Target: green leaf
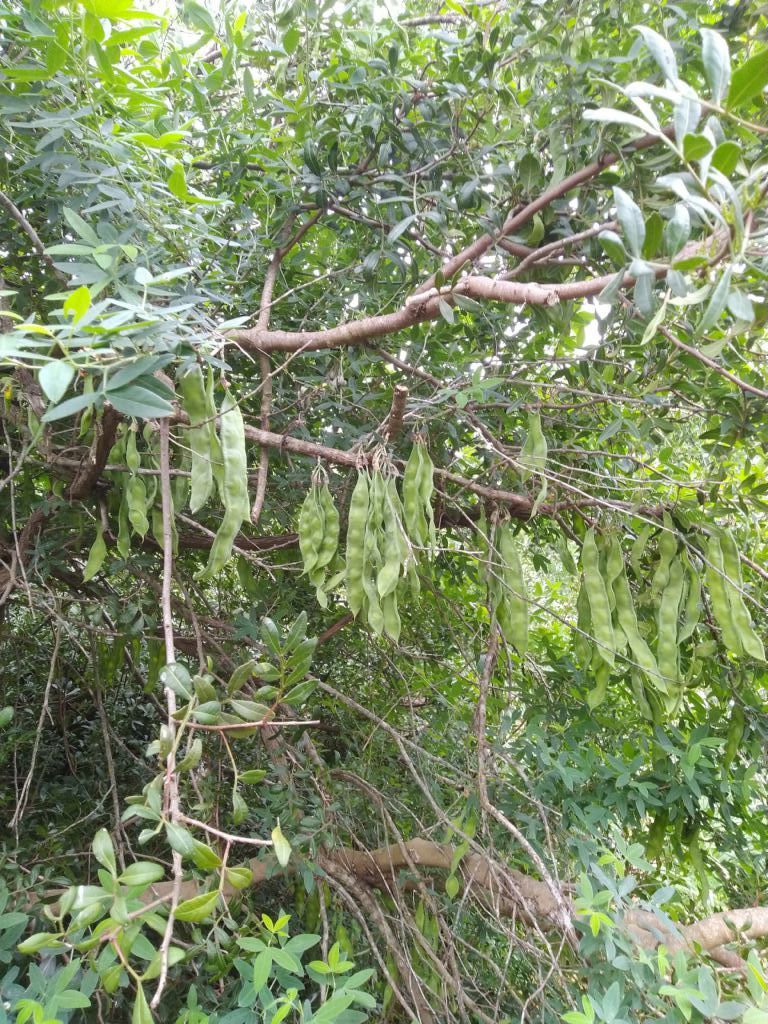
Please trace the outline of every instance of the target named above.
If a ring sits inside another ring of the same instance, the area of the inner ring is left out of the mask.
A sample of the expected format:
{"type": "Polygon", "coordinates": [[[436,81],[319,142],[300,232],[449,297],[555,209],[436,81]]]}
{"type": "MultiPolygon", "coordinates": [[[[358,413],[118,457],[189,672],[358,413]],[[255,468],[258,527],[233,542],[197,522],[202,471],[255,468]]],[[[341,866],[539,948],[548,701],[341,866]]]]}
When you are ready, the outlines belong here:
{"type": "Polygon", "coordinates": [[[532,152],[526,152],[518,164],[517,173],[518,181],[524,192],[531,193],[540,182],[542,178],[541,166],[537,157],[532,152]]]}
{"type": "Polygon", "coordinates": [[[263,641],[270,653],[279,659],[282,652],[282,648],[279,630],[273,620],[267,616],[262,618],[260,626],[260,633],[263,641]]]}
{"type": "Polygon", "coordinates": [[[79,287],[69,294],[63,305],[63,310],[66,315],[73,317],[73,321],[76,323],[81,319],[91,306],[91,298],[90,291],[86,285],[79,287]]]}
{"type": "Polygon", "coordinates": [[[202,757],[203,749],[202,741],[199,737],[194,739],[183,758],[177,763],[176,770],[179,772],[188,771],[194,768],[199,764],[202,757]]]}
{"type": "Polygon", "coordinates": [[[734,288],[730,293],[728,297],[727,304],[728,310],[739,320],[749,323],[753,322],[755,318],[755,312],[751,301],[748,295],[734,288]]]}
{"type": "Polygon", "coordinates": [[[194,853],[195,849],[195,840],[187,828],[174,822],[167,822],[165,827],[167,839],[171,847],[183,856],[188,856],[194,853]]]}
{"type": "Polygon", "coordinates": [[[267,984],[272,968],[272,958],[271,951],[267,948],[259,952],[253,963],[252,985],[257,993],[267,984]]]}
{"type": "Polygon", "coordinates": [[[692,134],[688,133],[683,140],[683,153],[686,160],[690,162],[700,159],[711,152],[713,145],[711,141],[707,136],[700,134],[692,134]]]}
{"type": "Polygon", "coordinates": [[[238,699],[232,698],[229,703],[232,712],[247,722],[262,722],[269,714],[270,708],[266,705],[250,700],[238,699]]]}
{"type": "Polygon", "coordinates": [[[723,272],[712,291],[710,300],[698,325],[696,331],[697,336],[701,336],[711,329],[719,320],[727,305],[733,268],[729,265],[723,272]]]}
{"type": "Polygon", "coordinates": [[[114,878],[117,874],[116,860],[112,840],[107,830],[103,828],[96,833],[92,843],[92,848],[95,856],[99,863],[103,865],[110,873],[114,878]]]}
{"type": "MultiPolygon", "coordinates": [[[[159,976],[162,964],[162,955],[159,949],[152,959],[148,967],[142,976],[142,981],[149,981],[159,976]]],[[[169,968],[181,962],[186,958],[186,954],[185,950],[171,945],[168,950],[168,955],[167,960],[169,968]]]]}
{"type": "Polygon", "coordinates": [[[41,387],[47,398],[54,403],[60,400],[75,377],[75,368],[64,360],[54,359],[42,367],[37,375],[41,387]]]}
{"type": "Polygon", "coordinates": [[[702,38],[702,58],[706,75],[710,88],[713,102],[719,105],[728,91],[731,76],[729,52],[727,42],[717,32],[706,28],[700,30],[702,38]]]}
{"type": "Polygon", "coordinates": [[[255,784],[261,782],[268,774],[266,770],[258,769],[253,769],[240,773],[238,776],[238,780],[246,784],[255,784]]]}
{"type": "Polygon", "coordinates": [[[613,192],[617,214],[617,218],[623,230],[627,247],[632,255],[636,257],[641,257],[643,244],[645,237],[645,222],[641,211],[632,198],[619,187],[614,187],[613,192]]]}
{"type": "Polygon", "coordinates": [[[101,524],[98,525],[96,537],[90,550],[87,562],[83,572],[83,581],[87,582],[93,578],[101,569],[105,559],[107,551],[106,544],[103,535],[101,524]]]}
{"type": "Polygon", "coordinates": [[[233,672],[227,684],[226,691],[230,697],[237,692],[254,676],[257,663],[253,660],[249,660],[236,668],[233,672]]]}
{"type": "Polygon", "coordinates": [[[448,876],[445,882],[445,889],[446,893],[450,899],[454,899],[460,891],[460,882],[456,875],[453,874],[448,876]]]}
{"type": "Polygon", "coordinates": [[[57,1009],[81,1009],[88,1008],[91,1004],[90,999],[85,995],[77,990],[67,989],[56,996],[57,1009]]]}
{"type": "Polygon", "coordinates": [[[118,881],[128,886],[138,886],[145,887],[162,879],[165,874],[165,869],[160,865],[155,863],[143,861],[137,861],[127,867],[118,877],[118,881]]]}
{"type": "Polygon", "coordinates": [[[186,702],[191,701],[193,694],[193,689],[192,680],[189,671],[182,663],[177,662],[164,666],[159,673],[159,680],[162,685],[172,691],[186,702]]]}
{"type": "Polygon", "coordinates": [[[63,217],[78,237],[92,246],[97,246],[101,244],[101,241],[92,227],[75,211],[68,207],[64,206],[62,210],[63,217]]]}
{"type": "Polygon", "coordinates": [[[451,305],[443,299],[441,297],[438,301],[438,309],[443,320],[452,325],[455,323],[455,314],[451,305]]]}
{"type": "Polygon", "coordinates": [[[400,237],[413,222],[416,218],[415,214],[409,215],[392,227],[387,236],[387,242],[392,243],[400,237]]]}
{"type": "Polygon", "coordinates": [[[667,40],[652,29],[646,26],[637,25],[633,28],[641,34],[653,57],[667,79],[673,83],[678,80],[678,71],[676,59],[672,48],[667,40]]]}
{"type": "Polygon", "coordinates": [[[737,69],[733,73],[726,106],[731,109],[744,105],[762,92],[768,82],[768,47],[756,53],[737,69]]]}
{"type": "Polygon", "coordinates": [[[143,986],[139,983],[138,985],[131,1018],[131,1024],[153,1024],[154,1019],[144,992],[143,986]]]}
{"type": "Polygon", "coordinates": [[[187,199],[189,194],[186,178],[183,166],[180,162],[175,162],[171,173],[166,183],[171,193],[177,198],[183,200],[187,199]]]}
{"type": "Polygon", "coordinates": [[[116,390],[111,390],[108,394],[108,399],[117,411],[127,416],[131,416],[141,419],[152,419],[169,417],[173,412],[173,406],[167,401],[148,389],[136,384],[132,384],[116,390]]]}
{"type": "Polygon", "coordinates": [[[35,933],[17,946],[18,951],[25,955],[32,955],[46,949],[59,949],[66,948],[66,944],[56,935],[48,933],[35,933]]]}
{"type": "Polygon", "coordinates": [[[330,999],[317,1009],[312,1018],[312,1024],[332,1024],[340,1014],[350,1006],[354,1000],[355,996],[351,993],[342,992],[331,997],[330,999]]]}
{"type": "Polygon", "coordinates": [[[237,866],[225,869],[225,876],[226,880],[232,888],[239,890],[245,888],[251,884],[253,880],[253,872],[249,867],[243,866],[237,866]]]}
{"type": "Polygon", "coordinates": [[[717,146],[712,156],[711,165],[727,177],[731,175],[735,169],[741,156],[741,151],[740,147],[736,142],[730,141],[726,141],[717,146]]]}
{"type": "Polygon", "coordinates": [[[291,854],[291,847],[290,843],[283,833],[278,819],[278,822],[271,834],[274,852],[279,864],[284,867],[288,864],[291,854]]]}
{"type": "Polygon", "coordinates": [[[13,719],[15,711],[13,706],[8,705],[0,709],[0,728],[6,727],[13,719]]]}
{"type": "Polygon", "coordinates": [[[598,236],[598,240],[606,253],[614,262],[620,265],[624,265],[627,260],[627,252],[620,236],[615,232],[611,230],[607,230],[601,232],[598,236]]]}
{"type": "Polygon", "coordinates": [[[283,698],[284,703],[297,708],[302,706],[316,689],[318,685],[318,680],[314,679],[307,679],[293,687],[283,698]]]}
{"type": "Polygon", "coordinates": [[[249,808],[247,803],[239,791],[233,791],[232,800],[233,809],[232,814],[234,824],[238,825],[247,819],[249,812],[249,808]]]}
{"type": "Polygon", "coordinates": [[[219,894],[217,889],[212,892],[204,893],[183,902],[177,907],[176,916],[178,920],[196,923],[200,922],[212,914],[216,906],[219,894]]]}
{"type": "Polygon", "coordinates": [[[205,871],[213,871],[220,867],[222,863],[221,857],[208,845],[197,840],[193,840],[194,845],[192,851],[192,860],[199,869],[205,871]]]}
{"type": "Polygon", "coordinates": [[[300,976],[304,973],[300,960],[285,948],[275,947],[271,947],[271,954],[274,961],[276,963],[285,970],[300,976]]]}
{"type": "Polygon", "coordinates": [[[84,409],[101,402],[101,396],[94,392],[87,392],[67,400],[47,410],[40,419],[44,422],[50,422],[76,414],[84,409]]]}

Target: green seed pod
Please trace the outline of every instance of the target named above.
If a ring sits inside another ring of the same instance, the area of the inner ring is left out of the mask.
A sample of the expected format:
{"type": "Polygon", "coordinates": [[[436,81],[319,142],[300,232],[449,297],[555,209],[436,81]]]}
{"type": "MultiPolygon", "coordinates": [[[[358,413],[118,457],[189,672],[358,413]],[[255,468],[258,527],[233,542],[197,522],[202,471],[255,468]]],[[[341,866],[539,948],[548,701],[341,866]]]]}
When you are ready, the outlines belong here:
{"type": "Polygon", "coordinates": [[[132,428],[128,428],[126,443],[126,462],[132,475],[136,473],[140,467],[141,463],[141,459],[137,449],[136,438],[136,430],[132,428]]]}
{"type": "Polygon", "coordinates": [[[738,703],[732,708],[730,724],[727,734],[723,760],[724,767],[728,769],[739,751],[745,728],[745,714],[742,706],[738,703]]]}
{"type": "Polygon", "coordinates": [[[499,551],[502,562],[502,579],[504,587],[502,599],[506,612],[499,620],[506,640],[514,646],[518,653],[522,656],[527,652],[528,643],[529,618],[527,592],[520,556],[510,526],[505,524],[498,529],[499,551]]]}
{"type": "MultiPolygon", "coordinates": [[[[190,477],[183,475],[174,476],[171,487],[174,508],[179,511],[183,510],[190,495],[190,477]]],[[[191,472],[191,467],[192,457],[189,451],[185,450],[182,455],[180,469],[187,473],[191,472]]]]}
{"type": "Polygon", "coordinates": [[[657,860],[661,855],[664,848],[664,842],[669,819],[669,813],[666,807],[662,807],[656,812],[656,816],[648,832],[648,836],[645,850],[646,856],[649,860],[657,860]]]}
{"type": "Polygon", "coordinates": [[[107,550],[103,535],[102,525],[98,524],[96,537],[90,550],[88,559],[83,574],[83,581],[87,582],[91,579],[98,573],[102,566],[106,557],[107,550]]]}
{"type": "Polygon", "coordinates": [[[211,435],[215,433],[215,423],[210,414],[202,371],[199,366],[194,366],[192,370],[183,376],[180,382],[182,397],[182,407],[189,417],[190,425],[187,434],[191,451],[191,483],[190,510],[194,513],[208,501],[213,488],[213,481],[211,435]]]}
{"type": "Polygon", "coordinates": [[[637,579],[642,579],[643,573],[641,561],[648,541],[653,531],[652,525],[647,524],[640,531],[631,549],[630,558],[632,568],[637,579]]]}
{"type": "Polygon", "coordinates": [[[618,624],[627,641],[633,660],[646,674],[654,684],[658,682],[659,671],[656,660],[649,646],[640,633],[634,603],[626,574],[623,570],[620,575],[614,580],[613,587],[618,624]]]}
{"type": "Polygon", "coordinates": [[[657,662],[660,676],[659,687],[669,695],[676,694],[680,681],[678,631],[679,609],[682,597],[685,577],[681,560],[675,557],[669,566],[668,581],[661,596],[658,613],[657,662]]]}
{"type": "Polygon", "coordinates": [[[304,565],[304,571],[307,575],[311,575],[317,566],[319,555],[319,541],[322,540],[323,525],[319,515],[314,493],[314,488],[311,488],[305,498],[300,510],[298,528],[299,545],[304,565]]]}
{"type": "Polygon", "coordinates": [[[591,630],[591,614],[586,587],[583,578],[576,601],[577,617],[577,629],[574,640],[574,651],[577,663],[584,669],[588,668],[593,656],[594,646],[590,638],[591,630]]]}
{"type": "Polygon", "coordinates": [[[718,537],[711,536],[707,548],[707,561],[705,576],[714,616],[721,630],[722,640],[726,648],[738,656],[744,653],[741,635],[735,624],[732,606],[729,595],[729,589],[726,583],[722,550],[718,537]]]}
{"type": "Polygon", "coordinates": [[[539,411],[530,411],[528,415],[529,422],[527,436],[521,449],[519,461],[523,469],[521,474],[523,481],[528,480],[533,473],[543,473],[546,468],[548,450],[547,443],[542,430],[539,411]]]}
{"type": "Polygon", "coordinates": [[[670,565],[677,552],[677,538],[675,528],[670,516],[665,512],[663,519],[664,528],[659,541],[659,548],[660,556],[659,563],[653,577],[651,587],[653,593],[658,595],[664,590],[669,580],[670,565]]]}
{"type": "Polygon", "coordinates": [[[396,644],[399,640],[401,629],[401,621],[398,611],[397,598],[397,594],[393,592],[384,597],[381,604],[384,630],[396,644]]]}
{"type": "Polygon", "coordinates": [[[224,516],[211,549],[207,565],[196,575],[196,579],[207,580],[219,573],[229,560],[234,542],[243,522],[250,514],[247,486],[248,480],[244,425],[241,411],[228,391],[223,398],[221,409],[221,445],[224,467],[223,489],[224,495],[224,516]]]}
{"type": "Polygon", "coordinates": [[[128,479],[124,483],[118,515],[118,533],[116,546],[119,554],[124,559],[128,558],[130,551],[130,522],[128,512],[128,504],[127,493],[128,479]]]}
{"type": "Polygon", "coordinates": [[[323,518],[323,533],[318,552],[317,568],[321,568],[330,564],[337,553],[339,537],[339,514],[327,484],[323,484],[317,495],[317,502],[323,518]]]}
{"type": "Polygon", "coordinates": [[[688,591],[685,603],[685,611],[684,620],[679,633],[678,642],[681,643],[690,637],[694,632],[699,621],[702,607],[701,596],[701,581],[695,568],[691,562],[687,551],[683,551],[682,560],[687,572],[688,582],[688,591]]]}
{"type": "Polygon", "coordinates": [[[611,670],[610,666],[596,652],[594,658],[595,663],[594,668],[595,687],[587,693],[587,703],[590,710],[594,710],[603,703],[607,695],[607,688],[611,670]]]}
{"type": "Polygon", "coordinates": [[[144,538],[149,528],[149,523],[146,515],[147,511],[146,490],[143,479],[137,475],[129,479],[126,486],[128,517],[134,531],[144,538]]]}
{"type": "Polygon", "coordinates": [[[424,446],[420,443],[414,443],[405,470],[403,480],[403,492],[404,524],[409,537],[413,544],[418,547],[423,547],[427,544],[429,537],[429,529],[428,522],[424,514],[421,488],[423,473],[422,468],[423,464],[424,446]]]}
{"type": "Polygon", "coordinates": [[[346,556],[347,570],[346,583],[347,599],[350,610],[356,617],[364,605],[365,594],[363,583],[366,526],[369,514],[369,498],[370,494],[369,477],[365,469],[358,473],[357,481],[351,497],[348,519],[346,546],[346,556]]]}
{"type": "Polygon", "coordinates": [[[737,547],[730,532],[724,531],[721,541],[726,590],[730,604],[733,623],[745,653],[759,661],[765,661],[765,653],[763,644],[754,629],[751,617],[743,596],[743,585],[740,560],[737,547]]]}
{"type": "Polygon", "coordinates": [[[601,572],[599,554],[595,538],[594,530],[590,528],[585,536],[582,549],[582,561],[585,585],[589,601],[593,632],[599,654],[609,666],[614,667],[616,643],[607,591],[601,572]]]}

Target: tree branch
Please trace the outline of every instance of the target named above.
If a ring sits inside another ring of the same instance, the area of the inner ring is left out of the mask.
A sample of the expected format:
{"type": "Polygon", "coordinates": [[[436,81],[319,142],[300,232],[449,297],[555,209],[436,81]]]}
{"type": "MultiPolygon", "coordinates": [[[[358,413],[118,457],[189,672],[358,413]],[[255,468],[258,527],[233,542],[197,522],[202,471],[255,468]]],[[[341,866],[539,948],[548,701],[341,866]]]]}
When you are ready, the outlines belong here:
{"type": "Polygon", "coordinates": [[[37,232],[27,218],[9,197],[0,190],[0,205],[6,212],[18,225],[30,240],[34,250],[55,277],[60,284],[66,285],[69,280],[68,276],[58,269],[55,265],[52,257],[45,252],[45,247],[37,232]]]}

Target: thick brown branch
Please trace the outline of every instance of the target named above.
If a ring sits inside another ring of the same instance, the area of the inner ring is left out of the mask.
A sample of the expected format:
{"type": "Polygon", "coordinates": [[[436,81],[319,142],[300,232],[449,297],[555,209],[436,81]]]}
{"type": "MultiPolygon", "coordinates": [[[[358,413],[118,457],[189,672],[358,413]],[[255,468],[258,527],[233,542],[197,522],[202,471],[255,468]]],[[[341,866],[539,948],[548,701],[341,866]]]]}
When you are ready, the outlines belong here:
{"type": "Polygon", "coordinates": [[[391,407],[386,422],[386,436],[389,441],[396,439],[402,431],[403,423],[408,395],[408,388],[403,385],[396,385],[393,392],[391,407]]]}
{"type": "MultiPolygon", "coordinates": [[[[545,191],[518,211],[510,213],[497,237],[486,233],[442,265],[441,270],[443,279],[448,280],[468,262],[473,263],[481,256],[499,239],[514,233],[531,220],[539,212],[556,200],[600,174],[605,168],[623,160],[631,154],[658,144],[662,138],[661,133],[642,137],[623,149],[617,151],[603,153],[597,160],[575,172],[545,191]]],[[[426,291],[434,286],[435,276],[431,275],[417,291],[426,291]]],[[[668,129],[662,134],[673,138],[673,129],[668,129]]]]}
{"type": "Polygon", "coordinates": [[[107,404],[100,419],[96,424],[94,440],[88,453],[81,463],[67,494],[69,500],[77,500],[87,497],[95,486],[107,462],[108,456],[115,442],[117,428],[121,418],[119,413],[107,404]]]}
{"type": "MultiPolygon", "coordinates": [[[[396,312],[347,322],[332,328],[315,331],[266,331],[256,328],[231,332],[231,338],[247,350],[257,352],[306,352],[361,345],[373,339],[394,334],[416,325],[439,317],[441,300],[451,305],[453,293],[478,300],[495,301],[520,306],[552,306],[561,301],[598,295],[613,279],[614,275],[606,275],[590,279],[554,284],[521,283],[476,276],[463,278],[453,289],[414,293],[402,308],[396,312]]],[[[632,278],[626,276],[623,287],[630,287],[634,282],[632,278]]]]}

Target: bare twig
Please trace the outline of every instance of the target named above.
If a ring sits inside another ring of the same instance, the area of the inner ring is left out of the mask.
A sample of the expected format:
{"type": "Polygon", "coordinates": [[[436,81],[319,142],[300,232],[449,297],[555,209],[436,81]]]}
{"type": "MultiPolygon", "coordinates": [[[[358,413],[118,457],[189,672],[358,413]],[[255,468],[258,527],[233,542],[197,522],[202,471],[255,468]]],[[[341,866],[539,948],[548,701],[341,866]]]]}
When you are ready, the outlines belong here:
{"type": "MultiPolygon", "coordinates": [[[[163,418],[160,422],[160,452],[163,546],[163,570],[161,600],[161,609],[167,666],[176,664],[171,597],[171,588],[173,576],[172,503],[169,470],[170,466],[169,421],[163,418]]],[[[175,913],[179,902],[183,878],[182,857],[174,848],[172,855],[173,886],[167,921],[160,949],[160,970],[157,986],[150,1004],[153,1009],[159,1005],[167,980],[169,951],[174,931],[175,913]]],[[[164,799],[166,812],[172,822],[178,821],[180,816],[178,781],[176,770],[176,698],[173,690],[166,685],[167,726],[171,740],[171,747],[167,757],[164,784],[164,799]]]]}
{"type": "Polygon", "coordinates": [[[52,273],[60,284],[66,285],[69,280],[68,276],[55,267],[52,257],[45,252],[45,247],[37,232],[27,218],[9,197],[0,190],[0,207],[16,222],[32,243],[33,248],[36,253],[52,273]]]}

